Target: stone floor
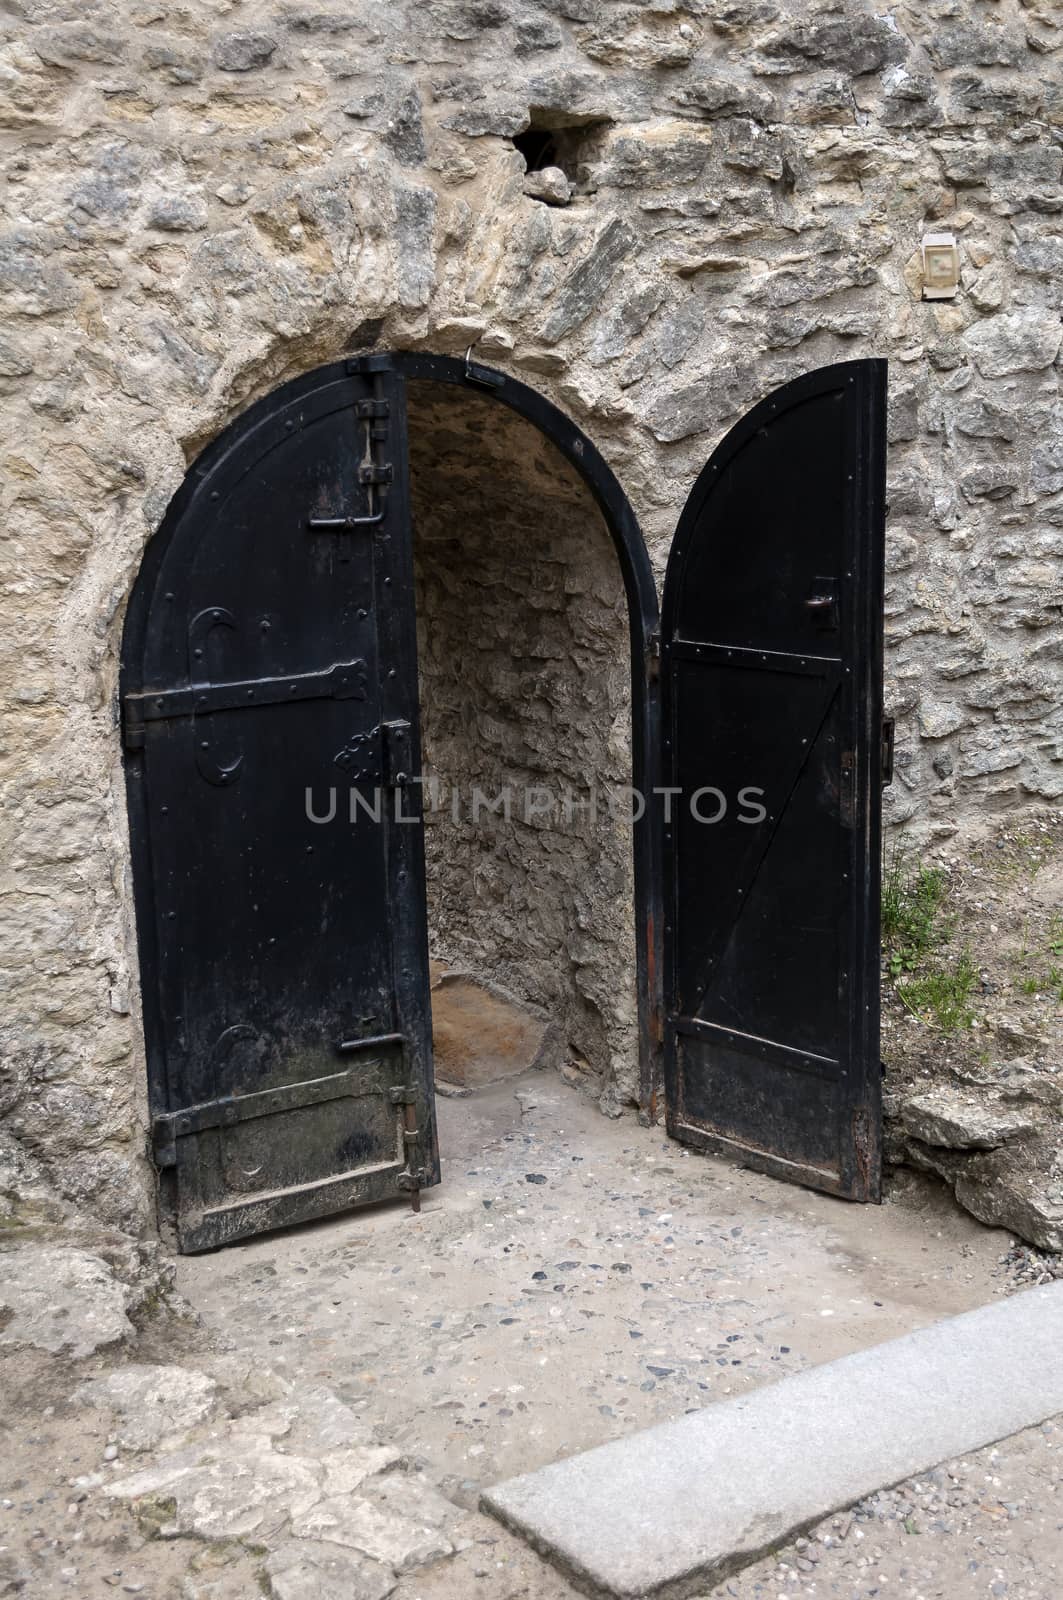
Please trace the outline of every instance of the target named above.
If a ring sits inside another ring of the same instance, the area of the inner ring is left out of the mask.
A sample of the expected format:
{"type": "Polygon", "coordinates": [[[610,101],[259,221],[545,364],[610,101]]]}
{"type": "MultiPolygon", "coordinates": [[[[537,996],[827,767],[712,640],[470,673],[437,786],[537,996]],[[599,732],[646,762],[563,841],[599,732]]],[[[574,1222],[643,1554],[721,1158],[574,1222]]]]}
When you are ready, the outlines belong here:
{"type": "MultiPolygon", "coordinates": [[[[169,1600],[415,1600],[571,1600],[567,1582],[477,1508],[480,1485],[979,1304],[1009,1289],[1009,1236],[981,1228],[926,1179],[904,1180],[881,1208],[851,1207],[691,1154],[630,1118],[610,1122],[553,1074],[539,1073],[439,1105],[445,1176],[418,1216],[395,1204],[178,1262],[178,1285],[200,1320],[182,1320],[125,1296],[108,1321],[90,1316],[91,1261],[67,1261],[63,1304],[39,1292],[30,1317],[0,1317],[0,1594],[35,1600],[127,1594],[169,1600]]],[[[832,1534],[735,1579],[741,1598],[800,1593],[972,1597],[999,1593],[957,1560],[968,1539],[982,1539],[1006,1575],[1019,1543],[1009,1509],[993,1509],[992,1471],[976,1461],[959,1489],[913,1488],[910,1516],[856,1512],[876,1573],[833,1554],[832,1534]],[[917,1588],[903,1586],[913,1518],[928,1536],[917,1588]]],[[[1004,1497],[1035,1508],[1042,1552],[1051,1548],[1056,1459],[1040,1460],[1055,1439],[1037,1435],[1034,1466],[1004,1497]]],[[[42,1258],[40,1240],[5,1240],[7,1279],[42,1258]]],[[[1015,1588],[1020,1600],[1056,1600],[1061,1588],[1015,1588]]]]}
{"type": "Polygon", "coordinates": [[[983,1228],[917,1180],[903,1185],[881,1209],[851,1206],[701,1157],[631,1119],[610,1121],[552,1074],[533,1075],[438,1104],[445,1183],[424,1195],[420,1217],[391,1206],[180,1261],[177,1285],[209,1323],[280,1372],[327,1385],[399,1447],[421,1453],[441,1472],[477,1484],[495,1480],[982,1303],[995,1292],[994,1272],[1010,1236],[983,1228]]]}

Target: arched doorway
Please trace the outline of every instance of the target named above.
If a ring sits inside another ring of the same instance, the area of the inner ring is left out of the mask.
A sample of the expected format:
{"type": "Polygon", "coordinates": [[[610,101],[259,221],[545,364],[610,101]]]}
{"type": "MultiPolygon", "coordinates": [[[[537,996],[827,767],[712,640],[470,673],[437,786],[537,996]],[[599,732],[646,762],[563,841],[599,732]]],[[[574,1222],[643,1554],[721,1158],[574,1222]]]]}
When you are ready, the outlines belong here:
{"type": "MultiPolygon", "coordinates": [[[[591,585],[610,547],[623,585],[630,670],[631,789],[646,800],[631,828],[638,1069],[628,1094],[652,1118],[661,1056],[669,1133],[788,1179],[859,1200],[878,1198],[881,1152],[877,993],[879,788],[885,769],[880,693],[886,366],[867,360],[812,371],[767,397],[733,428],[700,473],[676,533],[665,578],[663,634],[648,556],[623,491],[587,437],[533,389],[470,361],[411,354],[363,356],[316,370],[255,405],[198,459],[147,552],[131,600],[123,642],[121,692],[153,1141],[164,1203],[186,1251],[265,1230],[422,1188],[440,1177],[433,1094],[413,523],[460,556],[477,549],[499,587],[520,566],[530,607],[563,549],[591,556],[591,585]],[[481,525],[505,513],[499,479],[541,506],[514,517],[508,547],[483,525],[467,531],[455,472],[479,453],[481,525]],[[412,504],[409,417],[456,442],[422,455],[412,504]],[[594,503],[585,538],[556,542],[572,507],[594,503]],[[503,406],[527,429],[521,440],[496,430],[503,406]]],[[[462,769],[481,758],[461,719],[522,710],[523,687],[483,677],[468,650],[480,608],[464,598],[455,563],[435,562],[434,581],[451,591],[441,653],[475,691],[467,706],[430,707],[462,769]]],[[[529,923],[564,877],[564,860],[537,878],[525,860],[519,912],[529,923]]],[[[584,872],[617,845],[592,827],[577,837],[584,872]]],[[[595,998],[585,982],[553,993],[571,1033],[583,1028],[570,1003],[595,998]]],[[[575,609],[556,606],[563,643],[571,648],[575,609]]],[[[451,933],[479,940],[466,909],[451,933]]],[[[423,554],[420,590],[431,592],[431,559],[423,554]]],[[[550,690],[546,672],[524,686],[550,690]]],[[[620,617],[619,589],[604,610],[620,617]]]]}
{"type": "MultiPolygon", "coordinates": [[[[196,1249],[435,1182],[439,1169],[433,1114],[410,468],[410,396],[423,439],[467,424],[469,398],[489,418],[512,417],[550,460],[543,506],[581,506],[612,563],[630,665],[630,761],[623,784],[646,796],[656,786],[656,594],[648,557],[628,502],[589,438],[532,389],[467,361],[408,354],[354,359],[309,373],[254,406],[199,458],[148,550],[132,597],[123,641],[122,694],[153,1137],[164,1202],[184,1249],[196,1249]]],[[[543,994],[542,974],[577,962],[542,948],[526,995],[558,1004],[569,1036],[601,1065],[626,1024],[631,1059],[624,1095],[651,1109],[660,1031],[655,1007],[658,873],[652,809],[644,810],[623,839],[634,909],[624,918],[633,951],[632,1002],[611,1016],[587,980],[543,994]]],[[[605,832],[576,828],[587,871],[601,864],[605,832]]],[[[528,900],[540,907],[544,882],[565,872],[556,854],[550,872],[525,886],[528,900]]],[[[436,907],[455,906],[454,875],[437,874],[436,907]]],[[[452,614],[446,651],[464,640],[452,614]]],[[[513,983],[519,939],[503,974],[513,983]]],[[[422,599],[432,590],[421,561],[422,599]]]]}

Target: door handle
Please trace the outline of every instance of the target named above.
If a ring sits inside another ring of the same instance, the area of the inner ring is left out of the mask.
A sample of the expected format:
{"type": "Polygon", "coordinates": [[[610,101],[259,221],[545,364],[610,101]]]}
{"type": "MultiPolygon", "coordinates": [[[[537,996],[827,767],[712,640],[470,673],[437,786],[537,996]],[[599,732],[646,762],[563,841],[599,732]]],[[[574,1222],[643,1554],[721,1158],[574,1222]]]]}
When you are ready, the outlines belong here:
{"type": "Polygon", "coordinates": [[[818,577],[814,579],[812,592],[803,604],[818,631],[837,631],[839,624],[838,591],[838,580],[828,577],[818,577]]]}

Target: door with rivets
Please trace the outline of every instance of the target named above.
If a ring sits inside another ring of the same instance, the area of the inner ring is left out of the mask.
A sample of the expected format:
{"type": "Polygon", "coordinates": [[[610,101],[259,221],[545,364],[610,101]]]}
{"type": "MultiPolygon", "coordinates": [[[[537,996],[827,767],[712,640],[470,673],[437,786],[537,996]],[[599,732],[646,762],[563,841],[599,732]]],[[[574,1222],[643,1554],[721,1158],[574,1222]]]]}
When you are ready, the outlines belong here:
{"type": "Polygon", "coordinates": [[[667,1121],[673,1136],[790,1180],[855,1199],[879,1197],[881,1135],[879,1039],[879,830],[884,751],[881,688],[885,441],[885,363],[870,359],[814,370],[767,397],[727,435],[697,480],[677,529],[666,575],[662,616],[663,768],[672,797],[663,828],[665,869],[665,1065],[667,1121]]]}
{"type": "Polygon", "coordinates": [[[198,459],[149,548],[132,597],[123,645],[121,697],[153,1138],[163,1204],[184,1251],[196,1251],[438,1182],[432,1091],[423,847],[418,789],[417,685],[403,388],[385,357],[322,368],[254,406],[198,459]]]}

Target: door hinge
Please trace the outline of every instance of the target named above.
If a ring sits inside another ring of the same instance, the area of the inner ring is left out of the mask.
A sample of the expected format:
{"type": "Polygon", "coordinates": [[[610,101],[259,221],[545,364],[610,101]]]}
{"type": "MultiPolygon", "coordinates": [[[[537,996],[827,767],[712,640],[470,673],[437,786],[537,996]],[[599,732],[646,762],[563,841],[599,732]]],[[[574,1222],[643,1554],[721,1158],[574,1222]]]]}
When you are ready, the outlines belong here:
{"type": "Polygon", "coordinates": [[[382,724],[382,765],[383,783],[401,788],[408,783],[410,774],[411,725],[408,721],[398,720],[382,724]]]}
{"type": "Polygon", "coordinates": [[[881,742],[881,782],[883,787],[888,786],[892,783],[894,775],[895,735],[895,719],[891,717],[884,717],[882,721],[881,742]]]}
{"type": "Polygon", "coordinates": [[[856,763],[855,752],[851,750],[843,750],[840,759],[840,788],[839,803],[840,819],[843,826],[852,828],[855,824],[856,804],[856,763]]]}
{"type": "Polygon", "coordinates": [[[146,731],[142,705],[138,698],[128,695],[122,700],[121,711],[122,739],[124,748],[128,751],[138,751],[144,748],[146,731]]]}

